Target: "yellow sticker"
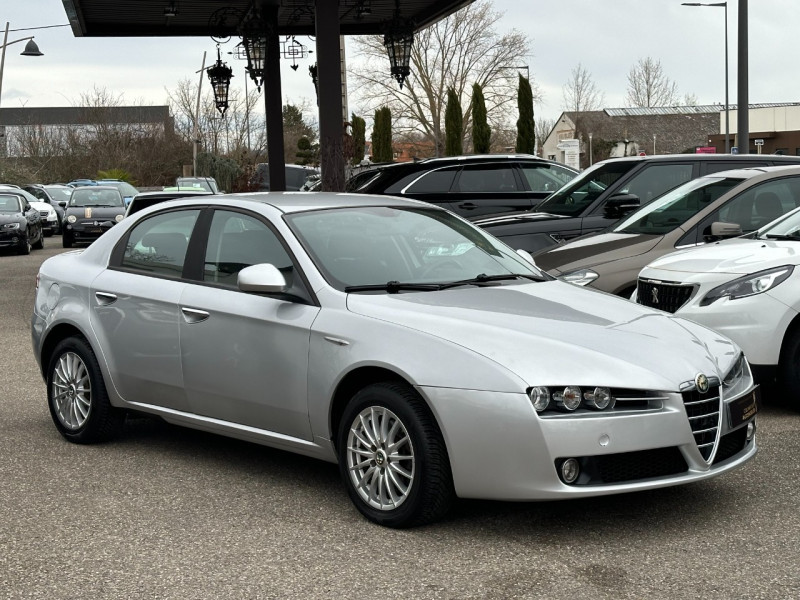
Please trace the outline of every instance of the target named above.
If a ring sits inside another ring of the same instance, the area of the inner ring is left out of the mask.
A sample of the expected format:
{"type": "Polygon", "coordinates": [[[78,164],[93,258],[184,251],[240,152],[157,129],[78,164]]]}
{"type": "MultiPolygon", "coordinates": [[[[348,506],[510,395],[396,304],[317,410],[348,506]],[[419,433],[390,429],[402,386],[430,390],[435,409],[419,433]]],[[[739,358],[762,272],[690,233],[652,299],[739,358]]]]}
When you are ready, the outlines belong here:
{"type": "Polygon", "coordinates": [[[85,218],[91,218],[92,216],[92,211],[91,207],[85,207],[85,218]]]}

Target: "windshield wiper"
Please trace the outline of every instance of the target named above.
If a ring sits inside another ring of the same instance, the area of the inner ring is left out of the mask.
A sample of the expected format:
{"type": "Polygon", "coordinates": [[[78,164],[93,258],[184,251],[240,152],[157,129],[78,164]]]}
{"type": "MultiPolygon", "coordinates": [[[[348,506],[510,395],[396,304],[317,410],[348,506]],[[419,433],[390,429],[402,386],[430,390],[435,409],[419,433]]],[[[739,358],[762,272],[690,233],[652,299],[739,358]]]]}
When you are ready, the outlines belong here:
{"type": "Polygon", "coordinates": [[[546,281],[550,278],[532,274],[517,274],[513,273],[489,275],[483,273],[478,275],[474,278],[462,280],[441,284],[441,289],[445,289],[465,285],[480,285],[500,281],[505,281],[519,279],[525,279],[538,282],[546,281]]]}
{"type": "Polygon", "coordinates": [[[366,291],[385,291],[391,294],[397,293],[401,291],[435,291],[443,289],[442,284],[434,283],[410,283],[395,281],[390,281],[384,284],[374,284],[347,286],[343,289],[347,293],[366,291]]]}
{"type": "Polygon", "coordinates": [[[796,235],[780,234],[770,234],[766,233],[762,239],[785,240],[800,241],[800,236],[796,235]]]}

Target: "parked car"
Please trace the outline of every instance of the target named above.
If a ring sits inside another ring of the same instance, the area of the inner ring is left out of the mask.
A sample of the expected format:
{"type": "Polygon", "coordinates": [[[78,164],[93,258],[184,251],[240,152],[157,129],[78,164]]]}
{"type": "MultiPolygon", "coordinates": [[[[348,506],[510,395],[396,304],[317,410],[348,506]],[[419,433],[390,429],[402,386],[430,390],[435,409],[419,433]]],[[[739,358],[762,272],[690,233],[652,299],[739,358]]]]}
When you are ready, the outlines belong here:
{"type": "Polygon", "coordinates": [[[567,240],[606,229],[623,217],[683,183],[701,176],[732,169],[773,165],[800,164],[800,157],[763,155],[735,155],[689,154],[622,158],[603,161],[591,167],[529,211],[510,215],[494,215],[472,220],[478,225],[514,248],[523,249],[532,253],[541,251],[567,240]]]}
{"type": "Polygon", "coordinates": [[[57,234],[61,234],[61,225],[64,219],[64,208],[58,203],[63,202],[68,202],[70,196],[73,188],[69,186],[61,184],[50,184],[48,185],[36,184],[23,185],[23,189],[36,197],[39,201],[46,202],[51,205],[56,212],[58,217],[58,226],[55,232],[57,234]]]}
{"type": "Polygon", "coordinates": [[[80,178],[71,181],[66,184],[67,186],[72,187],[76,187],[91,186],[98,185],[97,181],[92,179],[84,178],[80,178]]]}
{"type": "Polygon", "coordinates": [[[15,248],[18,254],[28,255],[32,248],[39,249],[44,248],[44,234],[40,214],[28,201],[25,194],[21,189],[10,187],[1,187],[0,192],[0,248],[15,248]]]}
{"type": "Polygon", "coordinates": [[[800,210],[794,210],[751,235],[669,254],[652,262],[641,271],[634,299],[638,303],[679,315],[712,328],[733,339],[745,352],[758,379],[764,382],[778,381],[788,393],[788,398],[800,408],[800,317],[800,210]]]}
{"type": "Polygon", "coordinates": [[[348,191],[369,194],[391,195],[425,201],[450,210],[460,215],[471,218],[486,214],[529,209],[574,178],[578,172],[559,163],[528,155],[473,155],[430,159],[415,162],[400,163],[371,168],[354,176],[357,181],[347,184],[348,191]]]}
{"type": "Polygon", "coordinates": [[[764,167],[717,173],[688,182],[628,216],[606,232],[581,238],[534,255],[537,264],[550,273],[580,285],[589,285],[607,292],[629,297],[635,288],[639,272],[643,267],[657,258],[678,249],[691,247],[754,231],[800,205],[800,167],[764,167]]]}
{"type": "Polygon", "coordinates": [[[60,224],[58,219],[58,215],[53,207],[48,202],[38,201],[30,201],[30,205],[39,212],[45,237],[50,237],[60,230],[60,224]]]}
{"type": "Polygon", "coordinates": [[[121,180],[111,179],[101,179],[97,181],[97,185],[114,187],[118,189],[122,196],[126,206],[130,203],[134,196],[139,193],[139,190],[129,183],[121,180]]]}
{"type": "MultiPolygon", "coordinates": [[[[285,167],[286,189],[289,191],[300,191],[308,178],[320,173],[319,169],[308,166],[287,164],[285,167]]],[[[255,165],[255,172],[251,180],[251,187],[255,191],[270,191],[270,179],[268,163],[259,163],[255,165]]]]}
{"type": "Polygon", "coordinates": [[[201,188],[192,188],[190,189],[184,189],[172,190],[166,189],[162,191],[146,192],[137,194],[128,205],[125,212],[125,218],[126,218],[146,208],[165,201],[181,198],[188,198],[200,196],[206,196],[213,193],[201,188]]]}
{"type": "Polygon", "coordinates": [[[322,193],[312,195],[280,194],[213,195],[167,202],[145,209],[121,223],[81,253],[63,253],[44,262],[39,273],[32,322],[33,349],[46,383],[48,402],[55,426],[67,440],[85,444],[114,436],[129,409],[161,416],[167,421],[337,462],[351,499],[366,518],[388,526],[408,526],[438,519],[456,497],[516,500],[575,498],[670,486],[717,476],[748,461],[754,454],[758,390],[739,348],[720,334],[671,315],[553,279],[517,253],[461,219],[437,207],[399,199],[322,193]]]}
{"type": "Polygon", "coordinates": [[[217,194],[221,193],[221,192],[216,181],[213,177],[208,177],[202,176],[200,177],[180,177],[176,179],[176,187],[181,188],[193,188],[202,190],[217,194]]]}
{"type": "Polygon", "coordinates": [[[121,193],[116,187],[108,186],[88,186],[75,188],[72,193],[69,201],[65,207],[65,216],[62,235],[62,244],[64,248],[70,248],[76,243],[91,243],[123,219],[125,212],[125,206],[121,193]]]}

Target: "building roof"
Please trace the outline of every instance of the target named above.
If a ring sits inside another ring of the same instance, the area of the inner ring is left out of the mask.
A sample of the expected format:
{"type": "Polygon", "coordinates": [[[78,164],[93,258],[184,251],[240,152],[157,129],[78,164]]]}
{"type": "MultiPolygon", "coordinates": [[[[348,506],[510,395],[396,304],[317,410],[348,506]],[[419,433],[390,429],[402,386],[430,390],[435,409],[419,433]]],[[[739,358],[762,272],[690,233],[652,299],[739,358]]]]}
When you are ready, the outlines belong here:
{"type": "MultiPolygon", "coordinates": [[[[215,35],[220,36],[236,35],[239,24],[253,3],[251,0],[179,0],[61,0],[75,37],[124,37],[133,36],[162,37],[215,35]],[[175,12],[174,16],[166,16],[169,10],[175,12]]],[[[382,33],[386,24],[391,21],[395,13],[395,0],[339,0],[339,15],[342,35],[382,33]]],[[[278,6],[278,35],[315,35],[315,0],[261,0],[264,6],[278,6]]],[[[474,1],[475,0],[401,0],[400,7],[402,17],[411,21],[417,30],[426,27],[474,1]]]]}

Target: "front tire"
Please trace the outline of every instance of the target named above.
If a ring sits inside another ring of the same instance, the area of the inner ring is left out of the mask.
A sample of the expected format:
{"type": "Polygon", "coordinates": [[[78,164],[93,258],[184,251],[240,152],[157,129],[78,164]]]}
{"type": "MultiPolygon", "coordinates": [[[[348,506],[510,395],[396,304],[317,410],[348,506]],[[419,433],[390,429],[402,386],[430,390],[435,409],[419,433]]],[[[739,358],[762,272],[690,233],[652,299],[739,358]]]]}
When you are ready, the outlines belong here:
{"type": "Polygon", "coordinates": [[[31,251],[31,247],[29,235],[29,231],[25,236],[24,239],[20,238],[20,244],[17,251],[19,255],[29,255],[31,251]]]}
{"type": "Polygon", "coordinates": [[[63,231],[62,240],[62,247],[65,248],[72,248],[73,244],[73,239],[71,234],[70,234],[65,230],[63,231]]]}
{"type": "Polygon", "coordinates": [[[32,248],[34,249],[38,249],[39,250],[44,249],[44,234],[43,230],[40,230],[39,238],[36,243],[32,244],[32,248]]]}
{"type": "Polygon", "coordinates": [[[111,405],[99,365],[95,355],[85,339],[78,337],[71,337],[63,340],[57,345],[48,365],[47,376],[47,392],[49,409],[56,428],[69,442],[85,444],[106,441],[118,435],[124,422],[125,412],[111,405]]]}
{"type": "Polygon", "coordinates": [[[387,382],[368,386],[356,393],[346,407],[340,423],[337,448],[341,475],[351,500],[366,518],[380,525],[401,528],[425,524],[441,518],[449,509],[455,498],[449,459],[442,435],[428,407],[414,389],[404,383],[387,382]]]}

